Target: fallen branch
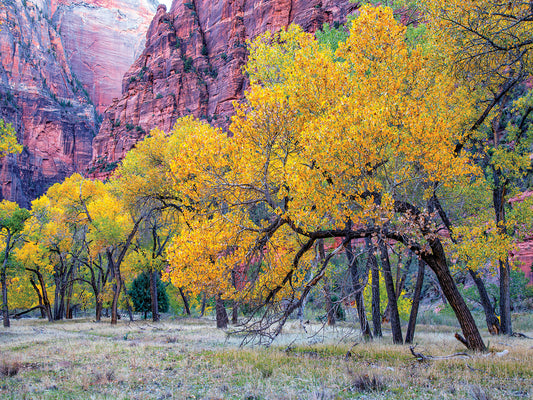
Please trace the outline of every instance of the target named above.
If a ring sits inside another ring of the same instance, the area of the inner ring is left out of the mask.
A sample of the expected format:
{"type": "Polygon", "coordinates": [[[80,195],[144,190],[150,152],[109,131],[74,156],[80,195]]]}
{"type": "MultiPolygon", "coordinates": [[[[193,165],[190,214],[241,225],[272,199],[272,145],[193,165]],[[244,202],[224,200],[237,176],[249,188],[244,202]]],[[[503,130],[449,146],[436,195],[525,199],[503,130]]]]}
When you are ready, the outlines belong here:
{"type": "Polygon", "coordinates": [[[473,357],[464,352],[460,352],[456,353],[446,356],[440,356],[424,355],[423,353],[415,352],[415,348],[414,346],[410,346],[409,348],[411,352],[417,361],[421,362],[425,362],[435,360],[443,360],[447,359],[456,358],[456,357],[466,359],[471,358],[473,357]]]}
{"type": "Polygon", "coordinates": [[[21,317],[23,315],[31,312],[37,309],[44,309],[44,306],[39,305],[37,306],[36,306],[27,310],[20,312],[17,313],[12,315],[11,317],[15,319],[17,319],[21,317]]]}
{"type": "Polygon", "coordinates": [[[530,339],[533,339],[533,338],[526,335],[522,333],[516,332],[515,332],[510,336],[515,337],[530,339]]]}

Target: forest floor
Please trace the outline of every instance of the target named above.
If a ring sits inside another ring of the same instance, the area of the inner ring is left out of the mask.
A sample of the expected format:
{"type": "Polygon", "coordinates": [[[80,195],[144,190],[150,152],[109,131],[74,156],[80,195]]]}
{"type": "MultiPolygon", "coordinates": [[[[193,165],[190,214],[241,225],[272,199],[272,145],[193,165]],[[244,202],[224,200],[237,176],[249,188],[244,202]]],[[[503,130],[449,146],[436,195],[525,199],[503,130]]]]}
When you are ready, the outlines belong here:
{"type": "MultiPolygon", "coordinates": [[[[184,319],[166,318],[161,322],[137,321],[132,323],[123,320],[113,328],[108,322],[96,323],[88,319],[50,323],[34,319],[13,320],[11,329],[0,328],[0,398],[13,399],[33,398],[54,399],[301,399],[533,399],[533,340],[513,337],[484,337],[491,351],[487,354],[469,354],[441,360],[417,361],[407,345],[392,345],[389,330],[382,339],[364,343],[352,324],[340,323],[334,328],[313,324],[306,325],[307,334],[295,320],[288,323],[282,335],[268,348],[248,345],[239,348],[242,338],[216,329],[212,319],[184,319]]],[[[446,356],[465,350],[454,337],[454,326],[417,326],[415,338],[417,352],[433,356],[446,356]]],[[[526,335],[533,336],[533,331],[524,331],[526,335]]]]}

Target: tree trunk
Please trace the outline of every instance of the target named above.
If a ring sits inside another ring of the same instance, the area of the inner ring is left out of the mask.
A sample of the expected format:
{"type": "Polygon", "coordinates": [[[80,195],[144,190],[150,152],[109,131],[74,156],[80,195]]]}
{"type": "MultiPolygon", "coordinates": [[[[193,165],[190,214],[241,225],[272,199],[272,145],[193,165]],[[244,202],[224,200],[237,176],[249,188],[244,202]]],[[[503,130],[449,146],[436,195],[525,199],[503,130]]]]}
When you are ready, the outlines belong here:
{"type": "Polygon", "coordinates": [[[190,316],[191,314],[191,313],[188,300],[186,296],[181,287],[178,288],[180,296],[181,296],[184,304],[184,308],[187,315],[190,316]]]}
{"type": "Polygon", "coordinates": [[[360,328],[364,338],[368,340],[372,340],[372,335],[370,325],[367,319],[363,293],[364,287],[362,283],[366,278],[368,272],[368,268],[365,268],[362,272],[358,267],[358,263],[354,253],[353,247],[351,242],[349,242],[346,247],[346,252],[352,283],[352,290],[354,294],[358,316],[360,324],[360,328]]]}
{"type": "Polygon", "coordinates": [[[30,278],[30,282],[36,293],[38,297],[39,304],[41,313],[41,318],[46,318],[46,314],[45,309],[43,302],[43,298],[35,282],[32,278],[30,278]]]}
{"type": "Polygon", "coordinates": [[[413,342],[416,324],[419,305],[420,301],[424,277],[425,264],[423,260],[419,260],[419,264],[417,277],[413,299],[407,331],[406,335],[405,344],[413,342]]]}
{"type": "Polygon", "coordinates": [[[99,297],[101,296],[97,296],[96,301],[95,314],[95,318],[96,322],[100,322],[101,320],[103,305],[103,303],[101,299],[99,297]]]}
{"type": "Polygon", "coordinates": [[[160,319],[158,307],[158,302],[157,279],[157,273],[154,269],[149,272],[150,278],[150,288],[151,302],[152,318],[153,322],[158,322],[160,319]]]}
{"type": "Polygon", "coordinates": [[[216,297],[216,316],[217,328],[219,329],[223,329],[227,328],[228,322],[229,322],[227,313],[222,299],[220,294],[219,293],[216,297]]]}
{"type": "Polygon", "coordinates": [[[485,314],[488,330],[491,335],[498,335],[500,332],[500,326],[499,321],[495,314],[492,304],[487,292],[483,281],[480,277],[478,273],[469,268],[468,270],[475,283],[479,293],[482,306],[485,314]]]}
{"type": "Polygon", "coordinates": [[[401,330],[401,326],[397,303],[396,293],[395,291],[389,259],[387,246],[381,237],[378,243],[379,246],[381,262],[386,288],[390,308],[391,318],[391,324],[393,339],[393,343],[398,344],[403,344],[403,336],[401,330]]]}
{"type": "MultiPolygon", "coordinates": [[[[502,334],[512,335],[511,314],[510,287],[510,271],[508,259],[499,262],[499,268],[500,278],[499,282],[500,294],[500,325],[502,334]]],[[[493,203],[495,211],[496,222],[500,233],[504,234],[506,233],[504,200],[505,194],[505,187],[501,180],[501,173],[499,169],[493,168],[494,183],[493,196],[493,203]]]]}
{"type": "Polygon", "coordinates": [[[2,269],[0,273],[0,278],[2,289],[2,304],[3,326],[7,328],[10,327],[9,312],[8,304],[7,285],[7,267],[10,250],[11,235],[11,231],[7,229],[7,235],[5,239],[5,248],[4,257],[2,265],[2,269]]]}
{"type": "Polygon", "coordinates": [[[6,260],[4,260],[4,264],[2,268],[0,279],[1,280],[2,292],[2,306],[3,326],[6,328],[10,327],[9,313],[8,302],[7,292],[6,271],[6,260]]]}
{"type": "Polygon", "coordinates": [[[53,317],[51,305],[48,296],[46,289],[46,285],[43,277],[40,271],[36,269],[27,268],[25,269],[31,272],[32,272],[36,275],[39,282],[41,292],[43,300],[43,304],[45,308],[46,315],[48,319],[49,323],[53,321],[53,317]]]}
{"type": "Polygon", "coordinates": [[[382,337],[381,324],[380,296],[380,292],[379,271],[377,261],[374,252],[374,246],[373,246],[370,238],[366,238],[365,241],[366,245],[367,259],[367,270],[371,271],[372,299],[372,314],[374,337],[382,337]]]}
{"type": "Polygon", "coordinates": [[[122,281],[121,277],[120,270],[113,261],[111,253],[108,250],[108,260],[111,266],[113,273],[115,282],[114,286],[114,290],[112,302],[111,313],[111,324],[116,325],[118,321],[118,303],[121,291],[122,291],[122,281]]]}
{"type": "Polygon", "coordinates": [[[324,284],[323,289],[324,290],[325,302],[326,309],[327,321],[328,326],[334,326],[336,321],[335,320],[335,311],[333,303],[331,299],[329,282],[327,277],[325,275],[323,279],[324,284]]]}
{"type": "Polygon", "coordinates": [[[232,324],[235,325],[238,323],[238,303],[236,302],[233,303],[232,312],[232,324]]]}
{"type": "Polygon", "coordinates": [[[202,301],[201,305],[200,316],[203,317],[205,312],[206,304],[206,300],[207,300],[205,292],[202,297],[202,301]]]}
{"type": "Polygon", "coordinates": [[[429,238],[428,242],[432,250],[431,254],[424,252],[421,255],[426,263],[435,273],[442,289],[442,290],[454,312],[461,327],[464,336],[467,342],[467,347],[472,350],[477,351],[485,351],[486,348],[471,313],[456,286],[448,267],[444,250],[439,239],[429,238]]]}

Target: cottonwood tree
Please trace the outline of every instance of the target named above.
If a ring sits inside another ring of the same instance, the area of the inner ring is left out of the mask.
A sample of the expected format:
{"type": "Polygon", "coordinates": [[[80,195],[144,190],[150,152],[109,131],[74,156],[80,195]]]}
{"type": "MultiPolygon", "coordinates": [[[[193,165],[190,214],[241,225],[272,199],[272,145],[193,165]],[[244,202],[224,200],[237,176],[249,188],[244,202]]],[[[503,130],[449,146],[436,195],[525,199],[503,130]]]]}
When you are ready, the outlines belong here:
{"type": "MultiPolygon", "coordinates": [[[[475,1],[438,1],[430,0],[422,2],[428,23],[439,39],[441,51],[451,56],[447,67],[472,88],[472,94],[477,100],[477,115],[468,135],[457,143],[456,152],[465,151],[474,152],[490,184],[488,189],[491,193],[495,224],[500,235],[509,235],[511,231],[507,224],[506,211],[506,197],[516,191],[517,185],[530,168],[531,162],[529,158],[533,104],[529,81],[532,68],[532,57],[533,41],[530,36],[533,26],[533,7],[530,1],[514,1],[502,2],[489,0],[475,1]]],[[[509,258],[499,259],[501,328],[503,333],[512,334],[510,311],[510,265],[509,258]]]]}
{"type": "MultiPolygon", "coordinates": [[[[456,155],[455,144],[464,138],[465,127],[473,120],[469,94],[452,75],[435,66],[434,59],[440,57],[431,46],[409,47],[405,39],[405,28],[395,21],[389,8],[364,6],[352,24],[349,38],[334,54],[296,27],[275,35],[267,33],[251,44],[248,71],[251,81],[246,103],[238,107],[230,129],[233,136],[228,140],[223,133],[191,120],[181,122],[197,129],[183,139],[171,171],[175,186],[197,208],[186,215],[188,224],[168,249],[170,279],[182,282],[196,280],[200,284],[226,289],[227,296],[244,296],[262,303],[276,303],[282,315],[276,320],[282,324],[323,276],[331,258],[354,238],[369,238],[376,247],[381,241],[396,240],[423,259],[434,272],[459,321],[468,347],[481,352],[485,347],[474,321],[451,275],[446,254],[434,215],[428,211],[429,187],[435,190],[469,180],[478,171],[466,154],[456,155]],[[310,251],[317,240],[342,238],[342,243],[327,254],[318,268],[310,251]],[[247,290],[231,290],[231,276],[236,267],[244,264],[248,272],[247,290]],[[266,208],[268,217],[257,224],[249,218],[249,209],[259,205],[266,208]]],[[[262,319],[250,328],[263,332],[262,319]]],[[[278,334],[281,328],[279,324],[271,334],[278,334]]]]}
{"type": "Polygon", "coordinates": [[[25,222],[30,216],[29,211],[19,207],[16,203],[5,200],[0,202],[0,236],[3,240],[3,246],[2,263],[0,273],[0,282],[2,289],[2,307],[3,327],[10,327],[8,300],[7,275],[7,269],[10,261],[10,254],[13,249],[22,239],[22,233],[25,222]]]}

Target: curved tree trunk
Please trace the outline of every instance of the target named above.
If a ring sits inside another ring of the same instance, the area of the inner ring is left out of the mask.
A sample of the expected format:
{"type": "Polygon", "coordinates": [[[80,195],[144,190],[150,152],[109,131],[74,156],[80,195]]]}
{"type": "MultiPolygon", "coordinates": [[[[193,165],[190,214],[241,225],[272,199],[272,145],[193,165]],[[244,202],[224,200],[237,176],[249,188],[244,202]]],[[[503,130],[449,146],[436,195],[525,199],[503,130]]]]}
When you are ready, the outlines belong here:
{"type": "Polygon", "coordinates": [[[416,284],[413,299],[407,331],[406,336],[405,343],[412,343],[414,338],[415,329],[422,289],[424,277],[425,264],[423,260],[419,260],[419,265],[416,284]]]}
{"type": "Polygon", "coordinates": [[[496,335],[500,334],[500,324],[498,319],[495,314],[492,304],[487,292],[483,281],[480,277],[478,273],[469,268],[468,270],[475,283],[479,293],[482,306],[484,310],[487,326],[488,330],[491,335],[496,335]]]}
{"type": "Polygon", "coordinates": [[[184,308],[187,315],[190,316],[191,314],[189,303],[187,298],[181,287],[178,288],[180,296],[181,296],[184,304],[184,308]]]}

